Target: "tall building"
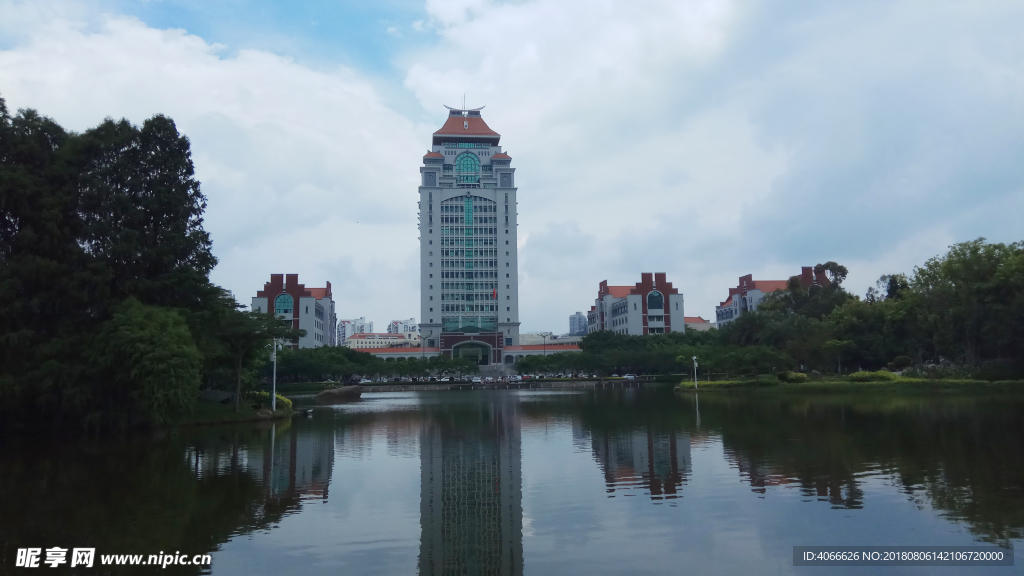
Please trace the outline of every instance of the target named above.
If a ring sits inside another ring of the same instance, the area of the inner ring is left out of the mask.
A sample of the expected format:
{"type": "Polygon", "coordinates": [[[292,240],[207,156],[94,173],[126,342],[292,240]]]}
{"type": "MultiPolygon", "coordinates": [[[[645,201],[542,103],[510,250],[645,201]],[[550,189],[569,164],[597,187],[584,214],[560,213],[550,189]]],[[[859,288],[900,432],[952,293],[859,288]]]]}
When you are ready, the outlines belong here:
{"type": "Polygon", "coordinates": [[[569,318],[569,335],[576,336],[581,336],[587,334],[587,319],[581,312],[577,312],[569,318]]]}
{"type": "Polygon", "coordinates": [[[641,273],[641,281],[632,286],[609,286],[605,280],[600,283],[598,296],[588,315],[588,332],[607,330],[630,335],[643,335],[685,331],[683,295],[667,281],[665,273],[641,273]]]}
{"type": "Polygon", "coordinates": [[[306,288],[304,284],[299,283],[297,274],[271,274],[271,278],[251,301],[251,310],[257,312],[272,313],[283,319],[291,320],[293,328],[306,330],[306,335],[295,344],[294,348],[306,348],[337,345],[335,304],[332,298],[331,285],[328,281],[325,288],[306,288]]]}
{"type": "Polygon", "coordinates": [[[346,340],[355,334],[362,333],[373,333],[373,322],[367,322],[363,316],[357,319],[339,319],[337,322],[337,339],[338,345],[344,345],[346,340]]]}
{"type": "Polygon", "coordinates": [[[410,318],[406,320],[393,320],[388,324],[387,332],[396,334],[412,332],[418,332],[418,326],[415,318],[410,318]]]}
{"type": "Polygon", "coordinates": [[[489,128],[478,110],[450,109],[443,127],[433,134],[431,149],[423,158],[419,191],[419,224],[421,247],[421,316],[420,333],[427,348],[438,347],[443,355],[471,357],[484,364],[500,363],[504,346],[518,344],[519,330],[516,190],[511,159],[499,146],[500,135],[489,128]]]}
{"type": "Polygon", "coordinates": [[[828,286],[830,282],[824,272],[815,272],[812,267],[802,267],[801,275],[792,277],[788,280],[753,280],[752,273],[739,278],[737,287],[729,289],[728,299],[716,307],[716,319],[719,327],[734,320],[745,312],[755,310],[767,295],[777,290],[786,290],[790,281],[794,281],[804,288],[809,288],[813,286],[828,286]]]}

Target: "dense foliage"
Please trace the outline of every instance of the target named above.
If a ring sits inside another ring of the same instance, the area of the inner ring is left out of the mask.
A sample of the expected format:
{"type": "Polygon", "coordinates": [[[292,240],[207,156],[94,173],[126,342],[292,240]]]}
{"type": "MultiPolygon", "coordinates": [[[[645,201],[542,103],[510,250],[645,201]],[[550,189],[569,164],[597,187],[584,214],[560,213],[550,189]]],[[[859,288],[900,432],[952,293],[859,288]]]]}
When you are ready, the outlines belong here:
{"type": "Polygon", "coordinates": [[[0,418],[6,423],[44,423],[122,427],[171,424],[191,409],[202,382],[240,386],[257,350],[266,349],[271,337],[295,338],[298,334],[268,316],[258,317],[240,312],[233,298],[207,279],[216,262],[202,217],[207,203],[194,176],[189,143],[169,118],[157,115],[138,126],[109,119],[82,134],[71,133],[29,109],[12,116],[0,98],[0,301],[0,418]]]}
{"type": "Polygon", "coordinates": [[[796,277],[790,279],[787,289],[770,294],[754,311],[745,313],[719,330],[644,336],[621,335],[606,331],[587,334],[579,352],[525,358],[516,366],[525,372],[622,374],[693,373],[693,359],[696,355],[701,376],[729,377],[795,370],[799,372],[844,373],[860,370],[911,370],[920,375],[1005,379],[1024,376],[1024,242],[992,245],[981,239],[953,245],[947,254],[931,259],[908,275],[884,275],[863,299],[849,293],[843,285],[848,269],[832,261],[816,266],[831,282],[804,288],[796,277]]]}

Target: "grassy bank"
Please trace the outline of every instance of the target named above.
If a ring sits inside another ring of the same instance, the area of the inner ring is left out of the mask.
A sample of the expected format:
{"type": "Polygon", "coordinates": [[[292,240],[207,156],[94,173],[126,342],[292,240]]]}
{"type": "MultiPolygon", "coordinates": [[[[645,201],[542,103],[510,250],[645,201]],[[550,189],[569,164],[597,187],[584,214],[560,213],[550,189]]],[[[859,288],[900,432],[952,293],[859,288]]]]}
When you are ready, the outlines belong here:
{"type": "Polygon", "coordinates": [[[268,417],[262,417],[257,414],[257,410],[244,403],[236,413],[232,404],[221,404],[217,402],[199,400],[196,404],[194,411],[179,424],[185,426],[247,422],[284,418],[293,414],[290,410],[280,409],[274,412],[268,417]]]}
{"type": "MultiPolygon", "coordinates": [[[[852,381],[848,378],[829,378],[799,383],[784,383],[771,376],[765,376],[758,380],[740,380],[697,382],[697,390],[744,391],[752,390],[848,392],[955,392],[1001,391],[1024,392],[1024,381],[999,381],[909,378],[895,377],[891,380],[862,382],[852,381]]],[[[685,391],[695,389],[694,382],[690,380],[681,382],[676,388],[685,391]]]]}

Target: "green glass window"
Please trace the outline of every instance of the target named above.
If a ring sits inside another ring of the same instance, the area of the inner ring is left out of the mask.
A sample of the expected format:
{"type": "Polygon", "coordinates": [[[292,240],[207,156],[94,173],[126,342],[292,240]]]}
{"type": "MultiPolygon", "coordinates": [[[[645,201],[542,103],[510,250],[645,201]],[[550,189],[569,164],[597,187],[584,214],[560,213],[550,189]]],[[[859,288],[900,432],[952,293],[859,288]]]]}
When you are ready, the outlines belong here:
{"type": "Polygon", "coordinates": [[[478,157],[475,154],[467,152],[459,155],[456,159],[455,167],[458,174],[458,182],[463,183],[474,183],[479,181],[479,171],[480,165],[478,157]]]}
{"type": "Polygon", "coordinates": [[[275,314],[284,314],[291,315],[293,312],[293,297],[287,294],[280,294],[275,300],[275,314]]]}

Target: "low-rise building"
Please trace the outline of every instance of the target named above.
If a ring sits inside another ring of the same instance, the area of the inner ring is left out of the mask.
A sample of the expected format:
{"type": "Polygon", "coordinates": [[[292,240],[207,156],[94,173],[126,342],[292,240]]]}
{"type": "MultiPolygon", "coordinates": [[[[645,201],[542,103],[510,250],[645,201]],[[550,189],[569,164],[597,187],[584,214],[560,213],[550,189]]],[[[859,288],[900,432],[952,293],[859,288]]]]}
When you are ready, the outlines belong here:
{"type": "MultiPolygon", "coordinates": [[[[789,284],[789,280],[754,280],[751,273],[739,278],[737,287],[729,289],[728,298],[716,307],[716,318],[718,326],[722,326],[734,320],[747,311],[755,310],[767,295],[777,290],[786,290],[789,284]]],[[[803,287],[807,288],[814,285],[827,286],[830,282],[824,272],[816,273],[812,267],[802,267],[801,275],[795,277],[803,287]]]]}
{"type": "Polygon", "coordinates": [[[685,331],[683,295],[667,281],[665,273],[641,273],[641,281],[632,286],[609,286],[605,280],[600,283],[598,296],[588,315],[588,332],[608,330],[623,334],[642,335],[685,331]]]}
{"type": "Polygon", "coordinates": [[[406,348],[420,345],[418,336],[407,338],[405,334],[382,333],[358,333],[351,336],[345,340],[344,345],[349,348],[358,349],[383,348],[406,348]]]}
{"type": "Polygon", "coordinates": [[[525,345],[535,345],[552,347],[565,346],[578,346],[582,339],[582,336],[563,335],[559,335],[539,333],[525,333],[520,335],[520,344],[525,345]]]}
{"type": "Polygon", "coordinates": [[[331,285],[328,281],[325,288],[308,288],[298,282],[298,274],[271,274],[271,278],[251,301],[251,311],[274,314],[283,319],[291,321],[293,328],[306,330],[306,334],[292,347],[299,348],[306,348],[337,345],[335,305],[332,298],[331,285]]]}
{"type": "Polygon", "coordinates": [[[710,322],[698,316],[695,317],[687,316],[685,318],[685,325],[687,330],[706,331],[716,327],[715,323],[710,322]]]}

